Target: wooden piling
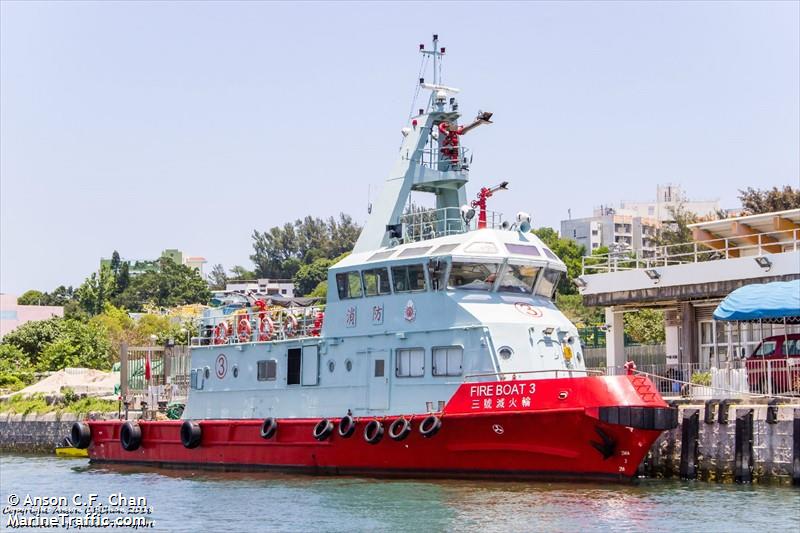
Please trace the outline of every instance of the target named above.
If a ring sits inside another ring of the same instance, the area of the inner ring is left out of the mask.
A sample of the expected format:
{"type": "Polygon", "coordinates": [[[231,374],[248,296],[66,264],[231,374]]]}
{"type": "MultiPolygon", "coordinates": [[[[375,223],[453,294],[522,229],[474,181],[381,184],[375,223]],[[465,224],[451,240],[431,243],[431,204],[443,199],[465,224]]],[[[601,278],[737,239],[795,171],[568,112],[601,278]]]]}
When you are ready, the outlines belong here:
{"type": "Polygon", "coordinates": [[[752,483],[753,461],[753,409],[743,409],[741,410],[736,410],[735,433],[735,481],[738,483],[752,483]]]}
{"type": "Polygon", "coordinates": [[[683,413],[683,421],[681,431],[681,448],[680,475],[681,479],[697,479],[699,425],[699,409],[686,409],[683,413]]]}

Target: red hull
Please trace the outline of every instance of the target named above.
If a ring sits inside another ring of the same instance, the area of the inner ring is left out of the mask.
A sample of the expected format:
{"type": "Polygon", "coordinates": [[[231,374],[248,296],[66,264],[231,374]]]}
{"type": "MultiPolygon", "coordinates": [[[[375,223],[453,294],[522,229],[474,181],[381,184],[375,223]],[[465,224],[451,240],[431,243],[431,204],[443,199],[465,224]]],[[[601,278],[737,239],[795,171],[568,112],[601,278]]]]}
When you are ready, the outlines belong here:
{"type": "Polygon", "coordinates": [[[395,441],[388,436],[388,426],[396,417],[379,417],[387,431],[380,442],[371,445],[363,439],[363,429],[370,418],[360,418],[355,432],[348,438],[340,437],[335,430],[325,441],[316,441],[311,433],[319,419],[281,419],[275,436],[264,440],[260,435],[262,420],[201,420],[202,438],[199,448],[187,449],[182,445],[180,435],[181,421],[141,421],[141,446],[134,451],[125,451],[120,444],[120,431],[123,421],[91,421],[92,442],[89,451],[92,461],[148,464],[162,466],[204,468],[300,470],[314,473],[517,478],[577,478],[622,480],[630,478],[662,429],[644,429],[600,420],[610,418],[599,409],[617,406],[639,406],[641,412],[667,411],[666,405],[645,378],[615,377],[502,382],[505,391],[527,390],[534,384],[536,403],[529,408],[496,410],[494,406],[504,391],[489,383],[493,409],[476,411],[473,397],[480,392],[470,384],[462,384],[441,415],[441,431],[426,439],[419,433],[419,424],[426,415],[412,415],[412,431],[405,440],[395,441]]]}

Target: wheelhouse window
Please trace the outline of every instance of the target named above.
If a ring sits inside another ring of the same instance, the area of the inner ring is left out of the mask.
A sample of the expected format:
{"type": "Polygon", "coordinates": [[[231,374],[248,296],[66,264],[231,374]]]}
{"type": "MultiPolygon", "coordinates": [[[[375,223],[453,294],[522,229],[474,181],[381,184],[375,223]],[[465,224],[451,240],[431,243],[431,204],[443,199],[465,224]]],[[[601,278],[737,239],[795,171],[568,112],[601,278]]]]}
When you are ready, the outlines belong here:
{"type": "Polygon", "coordinates": [[[448,283],[448,288],[453,288],[465,290],[473,290],[488,291],[492,289],[498,273],[499,264],[495,263],[459,262],[453,262],[448,283]]]}
{"type": "Polygon", "coordinates": [[[426,289],[424,267],[418,263],[413,265],[409,265],[394,267],[391,269],[394,288],[394,291],[398,293],[403,292],[424,291],[426,289]]]}
{"type": "Polygon", "coordinates": [[[459,346],[452,346],[448,347],[441,347],[433,348],[432,357],[432,372],[434,376],[460,376],[463,372],[463,348],[459,346]]]}
{"type": "Polygon", "coordinates": [[[391,293],[388,270],[387,268],[379,268],[377,269],[366,270],[362,272],[363,279],[364,291],[366,296],[373,296],[389,294],[391,293]]]}
{"type": "Polygon", "coordinates": [[[361,277],[358,271],[340,273],[336,274],[336,281],[339,298],[341,299],[360,298],[363,292],[362,290],[361,277]]]}
{"type": "Polygon", "coordinates": [[[562,272],[552,269],[545,269],[537,288],[537,294],[552,299],[560,278],[562,272]]]}
{"type": "Polygon", "coordinates": [[[262,360],[257,362],[257,381],[275,381],[277,376],[277,360],[262,360]]]}
{"type": "Polygon", "coordinates": [[[405,348],[396,350],[396,377],[420,377],[424,376],[424,366],[425,352],[424,348],[405,348]]]}
{"type": "Polygon", "coordinates": [[[540,270],[540,267],[530,265],[516,264],[509,263],[506,267],[501,278],[498,290],[501,292],[506,292],[526,294],[532,294],[535,281],[540,270]]]}

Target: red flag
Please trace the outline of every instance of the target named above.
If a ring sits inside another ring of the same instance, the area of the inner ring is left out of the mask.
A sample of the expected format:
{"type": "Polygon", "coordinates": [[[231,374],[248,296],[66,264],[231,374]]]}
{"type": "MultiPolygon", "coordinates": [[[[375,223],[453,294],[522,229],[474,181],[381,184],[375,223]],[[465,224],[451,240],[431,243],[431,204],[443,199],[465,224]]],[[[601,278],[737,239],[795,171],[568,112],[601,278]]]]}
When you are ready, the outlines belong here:
{"type": "Polygon", "coordinates": [[[148,351],[146,356],[145,363],[144,372],[146,381],[149,382],[151,378],[151,361],[150,352],[148,351]]]}

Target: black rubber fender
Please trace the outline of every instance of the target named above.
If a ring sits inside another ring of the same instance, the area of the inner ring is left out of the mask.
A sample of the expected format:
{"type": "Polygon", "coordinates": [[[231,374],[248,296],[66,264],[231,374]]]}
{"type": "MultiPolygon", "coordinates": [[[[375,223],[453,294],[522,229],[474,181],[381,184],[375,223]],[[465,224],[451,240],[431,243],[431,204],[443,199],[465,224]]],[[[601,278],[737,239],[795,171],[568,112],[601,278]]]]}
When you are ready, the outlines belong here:
{"type": "Polygon", "coordinates": [[[76,421],[72,426],[70,434],[70,439],[74,448],[84,449],[88,448],[91,442],[91,428],[86,422],[76,421]]]}
{"type": "Polygon", "coordinates": [[[434,415],[428,415],[420,424],[419,429],[420,433],[423,437],[428,438],[433,437],[441,428],[442,424],[441,420],[438,416],[434,415]]]}
{"type": "Polygon", "coordinates": [[[199,446],[202,438],[202,430],[200,424],[194,421],[187,420],[182,423],[180,433],[181,441],[184,447],[188,449],[192,449],[199,446]]]}
{"type": "Polygon", "coordinates": [[[600,407],[598,416],[601,421],[610,424],[621,425],[637,429],[654,430],[662,431],[675,428],[678,424],[678,409],[675,407],[653,407],[631,406],[613,406],[611,407],[600,407]]]}
{"type": "Polygon", "coordinates": [[[122,426],[120,432],[120,443],[123,449],[127,451],[134,451],[141,447],[142,437],[141,427],[136,423],[131,421],[126,421],[122,426]]]}
{"type": "Polygon", "coordinates": [[[354,418],[350,415],[346,415],[339,421],[338,426],[338,432],[339,436],[344,438],[348,438],[355,432],[356,428],[356,422],[354,418]]]}
{"type": "Polygon", "coordinates": [[[396,441],[402,441],[409,435],[412,429],[410,421],[404,417],[400,417],[393,421],[389,428],[388,432],[390,438],[396,441]]]}
{"type": "Polygon", "coordinates": [[[278,420],[272,417],[267,417],[263,422],[260,429],[260,436],[264,439],[269,439],[273,437],[276,433],[278,428],[278,420]]]}
{"type": "Polygon", "coordinates": [[[373,419],[365,425],[364,434],[364,438],[367,443],[374,445],[381,441],[384,434],[384,429],[383,425],[379,420],[373,419]]]}
{"type": "Polygon", "coordinates": [[[326,419],[321,419],[315,426],[312,433],[314,438],[319,441],[322,441],[327,439],[333,431],[334,425],[330,420],[326,419]]]}

